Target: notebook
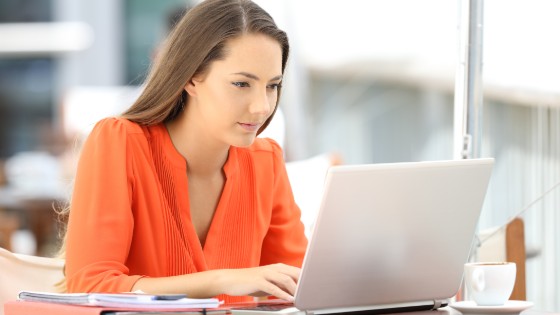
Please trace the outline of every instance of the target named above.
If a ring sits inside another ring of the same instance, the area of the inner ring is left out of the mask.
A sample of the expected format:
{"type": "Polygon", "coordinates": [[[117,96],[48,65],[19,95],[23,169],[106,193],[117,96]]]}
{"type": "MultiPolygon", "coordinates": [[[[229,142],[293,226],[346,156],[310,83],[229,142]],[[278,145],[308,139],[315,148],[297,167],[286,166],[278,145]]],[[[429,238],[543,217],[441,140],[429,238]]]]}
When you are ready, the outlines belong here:
{"type": "MultiPolygon", "coordinates": [[[[336,166],[329,169],[326,178],[321,205],[304,260],[293,306],[270,313],[292,314],[308,312],[318,314],[368,311],[381,312],[408,311],[439,308],[457,293],[462,281],[463,265],[468,259],[494,162],[492,158],[479,159],[359,165],[336,166]]],[[[252,307],[233,307],[232,312],[237,315],[263,313],[262,306],[252,307]]]]}

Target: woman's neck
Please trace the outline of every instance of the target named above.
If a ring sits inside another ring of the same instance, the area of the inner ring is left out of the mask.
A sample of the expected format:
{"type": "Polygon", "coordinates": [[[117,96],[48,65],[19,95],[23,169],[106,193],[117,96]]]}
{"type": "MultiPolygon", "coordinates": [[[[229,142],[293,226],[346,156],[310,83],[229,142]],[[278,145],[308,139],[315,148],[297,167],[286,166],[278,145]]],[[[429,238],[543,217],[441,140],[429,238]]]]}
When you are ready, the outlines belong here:
{"type": "Polygon", "coordinates": [[[227,160],[229,151],[229,145],[224,144],[208,137],[207,133],[202,130],[198,130],[196,123],[189,122],[184,112],[174,120],[166,124],[167,129],[173,144],[178,152],[186,159],[188,167],[186,172],[190,175],[204,177],[212,176],[222,172],[223,167],[227,160]]]}

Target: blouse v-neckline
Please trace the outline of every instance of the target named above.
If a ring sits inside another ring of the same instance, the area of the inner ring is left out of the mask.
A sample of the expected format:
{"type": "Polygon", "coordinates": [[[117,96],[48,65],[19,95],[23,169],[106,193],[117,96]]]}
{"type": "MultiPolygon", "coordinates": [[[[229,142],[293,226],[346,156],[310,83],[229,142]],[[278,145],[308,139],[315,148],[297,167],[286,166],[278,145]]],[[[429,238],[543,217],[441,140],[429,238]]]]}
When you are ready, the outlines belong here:
{"type": "Polygon", "coordinates": [[[180,154],[174,146],[168,131],[164,124],[159,124],[157,129],[158,133],[162,140],[163,151],[165,156],[174,167],[178,168],[178,174],[183,174],[183,177],[175,177],[177,193],[176,196],[180,209],[181,221],[188,223],[183,225],[184,233],[187,236],[185,242],[189,242],[189,246],[195,250],[195,255],[202,258],[203,266],[196,266],[202,270],[208,270],[208,265],[207,258],[213,257],[212,253],[217,245],[220,235],[219,226],[221,226],[231,198],[232,186],[234,182],[233,178],[238,173],[238,153],[236,147],[230,147],[227,160],[223,168],[225,176],[225,183],[209,227],[207,232],[204,247],[201,243],[191,218],[190,204],[188,191],[187,162],[185,158],[180,154]]]}

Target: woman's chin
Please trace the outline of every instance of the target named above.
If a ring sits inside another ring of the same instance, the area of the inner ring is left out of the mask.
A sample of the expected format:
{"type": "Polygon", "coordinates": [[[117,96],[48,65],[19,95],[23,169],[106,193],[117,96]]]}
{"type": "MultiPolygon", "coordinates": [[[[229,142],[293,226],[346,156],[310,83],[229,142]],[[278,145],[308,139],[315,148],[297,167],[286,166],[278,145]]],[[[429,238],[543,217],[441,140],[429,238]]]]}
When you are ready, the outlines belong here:
{"type": "Polygon", "coordinates": [[[247,147],[251,146],[254,142],[256,138],[256,134],[252,135],[245,135],[241,137],[236,138],[235,140],[231,142],[231,145],[237,147],[247,147]]]}

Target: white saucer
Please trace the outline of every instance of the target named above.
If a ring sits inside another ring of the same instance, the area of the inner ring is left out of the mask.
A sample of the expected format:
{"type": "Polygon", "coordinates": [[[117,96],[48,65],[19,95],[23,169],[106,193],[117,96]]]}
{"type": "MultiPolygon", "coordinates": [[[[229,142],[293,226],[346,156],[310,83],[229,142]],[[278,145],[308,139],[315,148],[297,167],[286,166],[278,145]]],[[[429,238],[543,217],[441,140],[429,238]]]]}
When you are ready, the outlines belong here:
{"type": "Polygon", "coordinates": [[[529,301],[525,301],[509,300],[504,305],[498,306],[479,306],[473,301],[462,301],[453,303],[449,305],[451,307],[459,311],[465,315],[470,314],[518,314],[522,311],[527,309],[533,306],[533,303],[529,301]]]}

